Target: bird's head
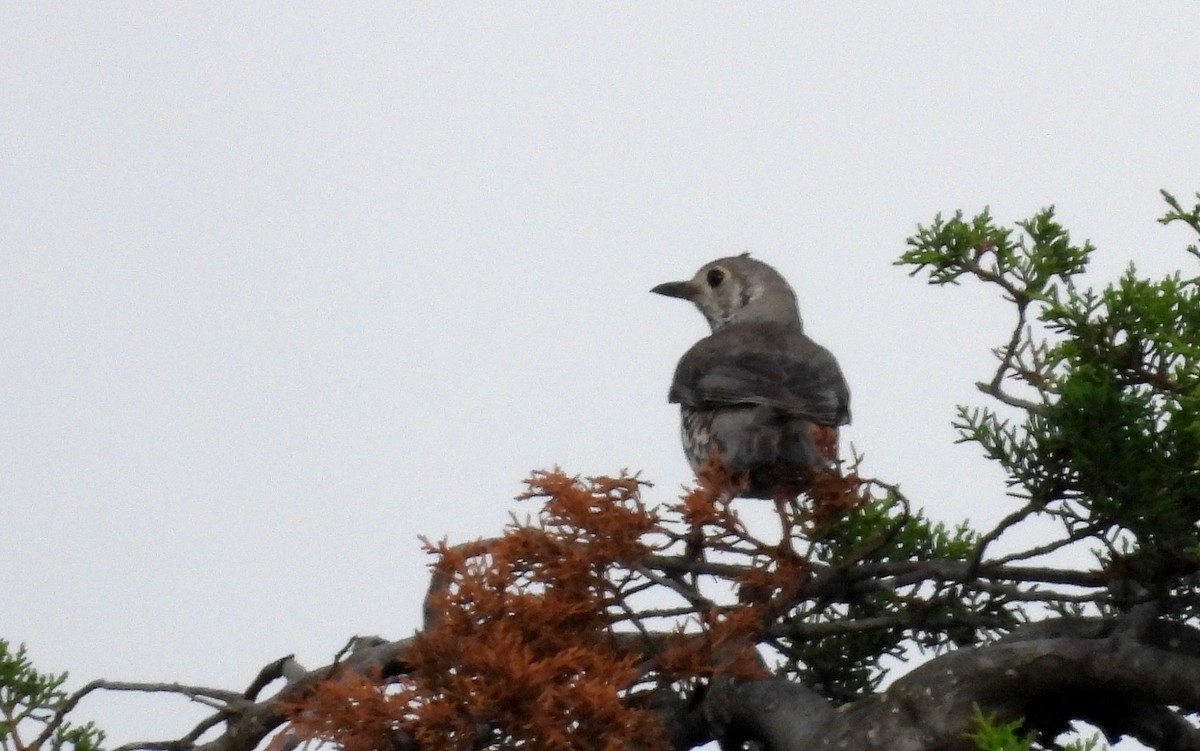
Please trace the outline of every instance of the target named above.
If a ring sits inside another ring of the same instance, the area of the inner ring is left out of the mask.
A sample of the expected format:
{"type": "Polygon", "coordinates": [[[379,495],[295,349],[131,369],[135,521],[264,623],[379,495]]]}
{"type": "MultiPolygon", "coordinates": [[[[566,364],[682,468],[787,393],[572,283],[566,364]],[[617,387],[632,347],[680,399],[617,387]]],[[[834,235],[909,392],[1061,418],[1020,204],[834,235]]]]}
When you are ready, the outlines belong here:
{"type": "Polygon", "coordinates": [[[798,329],[802,326],[795,295],[785,279],[771,266],[744,254],[734,257],[721,258],[704,265],[691,280],[660,284],[650,291],[654,293],[691,301],[705,317],[714,332],[732,322],[764,322],[793,325],[798,329]]]}

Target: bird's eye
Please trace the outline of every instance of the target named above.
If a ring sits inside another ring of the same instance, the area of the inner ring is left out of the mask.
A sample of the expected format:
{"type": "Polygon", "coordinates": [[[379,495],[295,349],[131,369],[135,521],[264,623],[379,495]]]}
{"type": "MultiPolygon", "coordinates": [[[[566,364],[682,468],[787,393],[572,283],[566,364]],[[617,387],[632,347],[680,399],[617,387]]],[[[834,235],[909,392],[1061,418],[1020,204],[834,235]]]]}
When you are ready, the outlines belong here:
{"type": "Polygon", "coordinates": [[[715,268],[708,271],[706,277],[706,281],[710,287],[715,288],[723,281],[725,274],[721,269],[715,268]]]}

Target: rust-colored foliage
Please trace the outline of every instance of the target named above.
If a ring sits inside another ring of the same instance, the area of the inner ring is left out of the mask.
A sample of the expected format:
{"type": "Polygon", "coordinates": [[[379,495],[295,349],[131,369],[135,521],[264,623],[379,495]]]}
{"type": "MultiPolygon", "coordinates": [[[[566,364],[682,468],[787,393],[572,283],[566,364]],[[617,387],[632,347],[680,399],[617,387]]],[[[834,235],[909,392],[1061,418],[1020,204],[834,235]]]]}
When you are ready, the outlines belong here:
{"type": "Polygon", "coordinates": [[[639,652],[612,628],[617,591],[607,576],[611,567],[631,565],[649,552],[642,540],[659,522],[640,500],[638,481],[633,477],[578,479],[557,472],[535,473],[523,498],[545,500],[534,523],[513,523],[498,540],[464,546],[426,545],[438,558],[441,590],[431,594],[432,625],[417,636],[406,656],[407,672],[386,682],[352,677],[323,683],[303,705],[293,708],[293,729],[303,738],[333,741],[349,751],[388,747],[394,737],[407,736],[426,749],[524,748],[606,750],[662,747],[656,714],[624,703],[621,696],[640,679],[639,652]]]}
{"type": "MultiPolygon", "coordinates": [[[[731,505],[732,478],[715,464],[701,472],[698,486],[664,511],[666,521],[642,503],[639,479],[629,476],[580,479],[557,471],[534,473],[521,499],[543,502],[533,519],[511,523],[501,538],[459,545],[425,543],[437,559],[426,605],[426,628],[413,638],[402,668],[387,676],[343,675],[323,682],[301,703],[288,707],[294,733],[302,739],[332,742],[349,751],[415,746],[424,749],[533,749],[595,751],[665,748],[666,740],[649,696],[719,674],[754,676],[766,673],[755,647],[757,633],[790,602],[808,577],[807,562],[791,549],[790,526],[780,543],[764,546],[749,536],[731,505]],[[655,570],[652,564],[702,565],[707,555],[740,555],[742,573],[725,579],[739,588],[737,599],[722,605],[702,595],[694,573],[655,570]],[[683,607],[657,609],[632,604],[647,590],[685,598],[683,607]]],[[[829,479],[811,501],[810,517],[844,512],[854,491],[829,479]]],[[[795,514],[780,500],[781,519],[795,514]]]]}
{"type": "Polygon", "coordinates": [[[727,675],[742,678],[760,677],[768,674],[753,646],[752,638],[762,625],[762,612],[752,604],[742,608],[700,611],[697,618],[704,627],[699,633],[678,632],[668,642],[656,664],[664,679],[686,681],[718,675],[727,675]]]}
{"type": "MultiPolygon", "coordinates": [[[[407,698],[386,689],[386,684],[376,675],[365,675],[347,671],[335,678],[317,683],[303,701],[283,708],[292,716],[292,728],[305,739],[334,741],[345,751],[378,751],[392,747],[400,727],[400,719],[408,711],[407,698]]],[[[272,749],[282,744],[274,742],[267,748],[272,749]]],[[[276,736],[277,742],[286,736],[276,736]]]]}
{"type": "Polygon", "coordinates": [[[866,502],[868,498],[862,479],[855,473],[843,474],[831,471],[821,471],[814,474],[806,492],[812,503],[811,512],[808,516],[816,532],[834,523],[866,502]]]}

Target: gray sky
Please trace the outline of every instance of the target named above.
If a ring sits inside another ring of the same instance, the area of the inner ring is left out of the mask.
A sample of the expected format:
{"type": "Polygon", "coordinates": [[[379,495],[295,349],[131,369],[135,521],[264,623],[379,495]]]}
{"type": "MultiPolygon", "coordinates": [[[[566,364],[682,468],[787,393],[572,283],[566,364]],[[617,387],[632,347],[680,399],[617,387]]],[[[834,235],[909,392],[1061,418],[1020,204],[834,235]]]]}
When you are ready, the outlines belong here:
{"type": "MultiPolygon", "coordinates": [[[[404,637],[417,626],[427,573],[416,535],[465,540],[498,532],[529,469],[558,465],[582,475],[640,469],[664,502],[689,478],[665,392],[675,360],[706,328],[689,306],[647,294],[655,283],[688,277],[706,260],[746,250],[777,266],[795,285],[810,334],[837,354],[853,390],[855,424],[843,435],[868,456],[865,471],[899,483],[935,519],[993,521],[1008,510],[998,474],[971,448],[951,444],[954,404],[981,402],[971,384],[991,371],[989,349],[1005,336],[1006,308],[977,289],[931,290],[891,264],[916,226],[939,211],[992,209],[1007,222],[1054,202],[1068,227],[1098,244],[1096,280],[1112,277],[1130,261],[1157,273],[1185,264],[1183,231],[1158,227],[1160,186],[1188,199],[1200,186],[1199,8],[1193,3],[1068,3],[651,4],[5,3],[0,30],[0,468],[0,636],[27,643],[38,666],[86,679],[172,680],[242,688],[266,662],[293,651],[304,664],[322,664],[354,633],[404,637]]],[[[183,733],[196,710],[118,696],[82,706],[119,741],[183,733]]]]}

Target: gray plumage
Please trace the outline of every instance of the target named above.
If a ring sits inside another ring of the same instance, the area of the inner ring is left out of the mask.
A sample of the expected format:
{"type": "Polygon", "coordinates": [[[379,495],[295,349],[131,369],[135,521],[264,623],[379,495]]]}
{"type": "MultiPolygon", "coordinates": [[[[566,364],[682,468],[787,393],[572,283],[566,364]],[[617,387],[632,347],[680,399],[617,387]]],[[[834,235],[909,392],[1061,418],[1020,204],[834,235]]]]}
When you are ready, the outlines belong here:
{"type": "Polygon", "coordinates": [[[849,390],[833,354],[805,336],[794,293],[784,278],[770,266],[744,255],[716,260],[703,266],[690,281],[661,284],[651,292],[692,301],[705,317],[713,332],[688,349],[678,364],[669,392],[669,401],[681,405],[681,431],[686,457],[695,471],[715,452],[727,470],[747,476],[746,497],[769,498],[802,485],[814,468],[832,466],[836,461],[836,428],[850,421],[849,390]]]}

